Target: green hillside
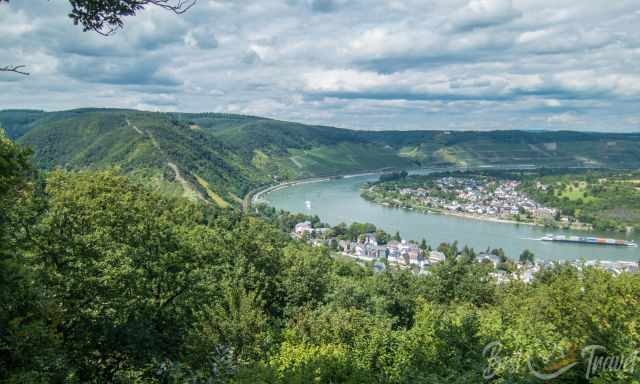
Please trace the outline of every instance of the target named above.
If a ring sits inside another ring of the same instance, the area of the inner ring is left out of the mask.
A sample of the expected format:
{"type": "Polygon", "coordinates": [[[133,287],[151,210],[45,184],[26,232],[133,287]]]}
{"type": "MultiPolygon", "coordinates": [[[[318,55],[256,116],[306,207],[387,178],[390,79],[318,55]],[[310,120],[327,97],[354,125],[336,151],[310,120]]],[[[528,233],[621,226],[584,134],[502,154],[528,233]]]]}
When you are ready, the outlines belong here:
{"type": "Polygon", "coordinates": [[[526,164],[544,166],[592,166],[622,168],[640,168],[640,134],[608,134],[596,133],[499,131],[489,132],[392,131],[375,132],[306,125],[257,117],[214,113],[161,113],[119,109],[79,109],[59,112],[20,110],[0,111],[0,125],[12,139],[33,148],[35,164],[44,170],[59,167],[74,169],[119,167],[126,173],[138,176],[165,191],[213,202],[221,206],[238,205],[243,195],[255,187],[280,180],[340,174],[386,168],[405,168],[434,165],[477,166],[495,164],[526,164]]]}
{"type": "Polygon", "coordinates": [[[369,140],[390,145],[398,149],[403,156],[414,158],[424,164],[441,162],[472,166],[495,164],[527,164],[541,166],[596,166],[605,167],[636,168],[640,166],[640,134],[615,134],[559,131],[555,132],[545,131],[520,131],[460,132],[409,131],[405,132],[369,132],[369,140]]]}
{"type": "Polygon", "coordinates": [[[42,118],[46,114],[42,111],[32,110],[5,110],[0,112],[0,128],[4,129],[10,138],[15,139],[21,136],[29,130],[31,129],[34,122],[42,118]]]}
{"type": "Polygon", "coordinates": [[[194,129],[175,119],[171,115],[121,110],[79,110],[67,112],[48,114],[42,119],[31,124],[28,131],[18,138],[19,142],[33,148],[35,165],[44,169],[61,167],[73,169],[119,167],[126,172],[150,180],[161,189],[186,195],[194,199],[214,200],[210,196],[221,196],[224,205],[242,195],[254,184],[268,182],[263,174],[244,166],[241,158],[221,142],[205,131],[194,129]],[[176,183],[182,187],[176,189],[176,183]],[[206,182],[198,182],[198,178],[206,182]]]}

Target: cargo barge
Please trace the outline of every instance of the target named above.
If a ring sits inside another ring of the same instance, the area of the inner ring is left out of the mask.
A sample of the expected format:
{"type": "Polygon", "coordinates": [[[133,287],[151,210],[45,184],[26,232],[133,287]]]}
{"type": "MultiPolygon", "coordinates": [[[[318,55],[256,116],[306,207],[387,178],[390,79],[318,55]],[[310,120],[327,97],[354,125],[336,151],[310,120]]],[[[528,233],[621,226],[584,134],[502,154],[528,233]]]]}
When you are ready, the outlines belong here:
{"type": "Polygon", "coordinates": [[[566,242],[573,243],[593,244],[598,245],[624,246],[631,247],[637,247],[638,245],[633,241],[605,238],[592,237],[574,236],[556,235],[548,234],[543,237],[539,240],[546,241],[566,242]]]}

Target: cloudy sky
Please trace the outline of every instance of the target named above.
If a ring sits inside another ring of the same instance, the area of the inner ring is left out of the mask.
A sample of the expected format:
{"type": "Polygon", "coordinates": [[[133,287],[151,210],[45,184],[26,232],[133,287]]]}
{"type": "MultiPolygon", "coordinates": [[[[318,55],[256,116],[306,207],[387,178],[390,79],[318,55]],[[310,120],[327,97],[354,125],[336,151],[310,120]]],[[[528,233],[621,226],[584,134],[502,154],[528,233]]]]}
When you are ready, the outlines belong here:
{"type": "Polygon", "coordinates": [[[360,129],[563,129],[640,132],[640,0],[350,0],[202,0],[186,14],[179,16],[154,8],[126,20],[125,28],[109,38],[83,31],[67,18],[70,7],[66,0],[11,0],[10,5],[0,4],[0,64],[27,64],[31,77],[0,73],[0,108],[34,108],[52,110],[94,106],[194,112],[204,111],[249,114],[302,122],[360,129]]]}

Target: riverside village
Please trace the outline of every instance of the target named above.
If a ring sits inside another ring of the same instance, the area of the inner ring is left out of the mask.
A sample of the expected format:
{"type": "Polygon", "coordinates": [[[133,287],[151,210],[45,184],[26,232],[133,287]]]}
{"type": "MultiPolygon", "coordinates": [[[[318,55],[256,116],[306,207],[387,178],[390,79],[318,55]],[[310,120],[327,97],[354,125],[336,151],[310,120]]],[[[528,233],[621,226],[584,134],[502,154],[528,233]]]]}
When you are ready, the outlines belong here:
{"type": "MultiPolygon", "coordinates": [[[[360,234],[356,241],[344,240],[331,235],[335,233],[334,228],[326,227],[315,227],[310,221],[298,222],[291,233],[291,237],[311,244],[318,247],[327,247],[332,250],[334,255],[355,259],[363,266],[372,268],[376,272],[383,272],[388,268],[407,269],[416,274],[431,274],[430,269],[447,260],[447,256],[441,246],[436,250],[431,249],[424,240],[420,243],[400,238],[398,233],[395,238],[389,239],[388,235],[381,231],[375,232],[360,234]],[[377,238],[381,232],[384,239],[377,238]]],[[[488,250],[476,254],[477,263],[483,263],[493,269],[492,275],[498,283],[506,282],[512,279],[518,279],[526,283],[532,281],[535,274],[546,266],[550,266],[558,261],[536,260],[534,255],[525,249],[517,260],[512,260],[506,257],[501,249],[488,250]]],[[[623,272],[637,273],[639,269],[638,262],[620,261],[573,260],[568,262],[578,268],[582,266],[597,266],[617,275],[623,272]]],[[[455,251],[455,257],[459,257],[461,252],[455,251]]]]}

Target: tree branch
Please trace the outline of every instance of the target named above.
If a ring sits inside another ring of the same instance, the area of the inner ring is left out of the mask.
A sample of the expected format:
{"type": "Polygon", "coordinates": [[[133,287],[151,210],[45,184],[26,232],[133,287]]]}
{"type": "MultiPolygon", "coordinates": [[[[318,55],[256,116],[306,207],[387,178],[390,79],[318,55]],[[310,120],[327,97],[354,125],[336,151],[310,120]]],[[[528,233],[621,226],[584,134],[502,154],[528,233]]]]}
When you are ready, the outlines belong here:
{"type": "Polygon", "coordinates": [[[186,12],[193,6],[196,4],[197,0],[179,0],[174,2],[170,0],[148,0],[148,3],[159,6],[163,8],[171,11],[177,14],[182,14],[186,12]]]}
{"type": "Polygon", "coordinates": [[[23,75],[29,75],[29,73],[21,70],[21,69],[26,67],[25,65],[21,65],[11,66],[8,65],[4,67],[0,67],[0,72],[12,72],[17,73],[23,75]]]}
{"type": "Polygon", "coordinates": [[[72,6],[72,10],[70,16],[75,24],[81,24],[85,32],[91,30],[107,37],[123,26],[125,17],[134,15],[148,6],[156,6],[172,12],[176,14],[183,14],[196,4],[198,0],[100,0],[100,4],[96,5],[97,0],[69,0],[72,6]]]}

